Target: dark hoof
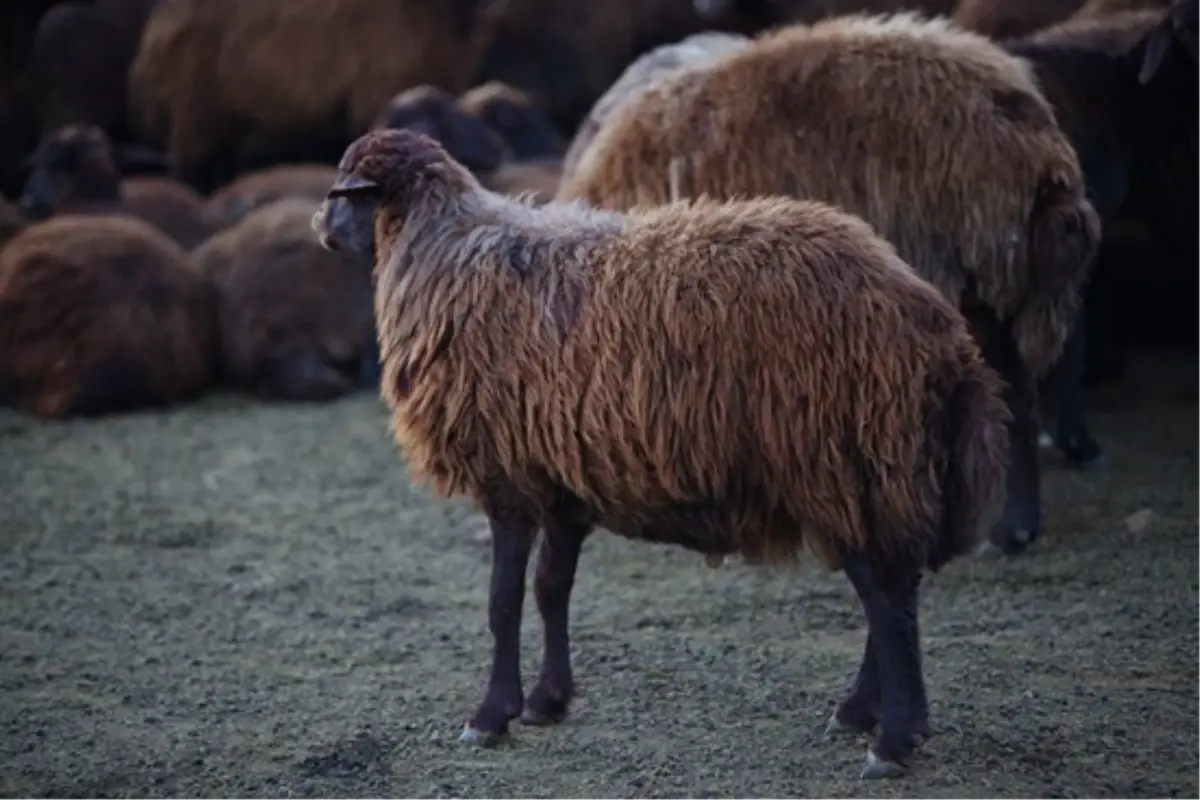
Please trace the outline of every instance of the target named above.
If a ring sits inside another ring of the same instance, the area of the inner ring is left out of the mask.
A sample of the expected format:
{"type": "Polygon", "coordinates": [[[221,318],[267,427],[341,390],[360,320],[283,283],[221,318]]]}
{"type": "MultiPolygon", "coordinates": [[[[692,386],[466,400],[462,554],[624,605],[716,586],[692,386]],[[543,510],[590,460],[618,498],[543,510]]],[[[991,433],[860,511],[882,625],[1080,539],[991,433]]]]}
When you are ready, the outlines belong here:
{"type": "Polygon", "coordinates": [[[499,743],[506,734],[506,732],[500,732],[484,731],[476,729],[468,724],[464,728],[459,738],[460,742],[472,745],[478,747],[489,748],[494,746],[499,743]]]}
{"type": "MultiPolygon", "coordinates": [[[[1006,555],[1016,555],[1025,551],[1038,537],[1040,532],[1027,526],[1022,526],[1001,522],[992,529],[990,537],[990,545],[1006,555]]],[[[986,553],[987,547],[981,549],[986,553]]]]}
{"type": "Polygon", "coordinates": [[[539,687],[530,696],[525,705],[525,709],[520,718],[522,723],[531,726],[547,726],[561,723],[568,715],[569,700],[556,699],[539,687]]]}
{"type": "Polygon", "coordinates": [[[878,756],[873,748],[868,748],[866,763],[860,775],[861,780],[875,780],[902,777],[908,773],[908,768],[897,761],[887,760],[878,756]]]}

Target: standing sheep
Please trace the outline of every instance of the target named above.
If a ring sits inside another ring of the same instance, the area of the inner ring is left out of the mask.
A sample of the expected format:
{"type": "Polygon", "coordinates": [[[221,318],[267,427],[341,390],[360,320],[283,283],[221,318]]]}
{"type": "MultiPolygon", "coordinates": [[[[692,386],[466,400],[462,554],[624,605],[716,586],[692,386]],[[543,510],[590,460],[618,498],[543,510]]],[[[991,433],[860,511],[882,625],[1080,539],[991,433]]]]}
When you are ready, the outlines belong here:
{"type": "Polygon", "coordinates": [[[307,401],[333,400],[352,391],[359,385],[378,386],[378,351],[374,337],[368,264],[347,263],[351,259],[324,251],[310,225],[317,202],[298,198],[284,199],[255,211],[234,226],[216,235],[192,252],[193,265],[216,286],[223,373],[236,386],[264,398],[307,401]]]}
{"type": "Polygon", "coordinates": [[[683,68],[699,68],[715,62],[718,58],[745,48],[751,41],[748,37],[733,33],[703,32],[686,38],[678,42],[662,45],[644,54],[630,64],[621,75],[595,103],[577,130],[564,157],[562,171],[562,181],[571,180],[580,159],[608,118],[629,98],[645,87],[683,68]]]}
{"type": "Polygon", "coordinates": [[[562,720],[573,694],[567,607],[582,543],[596,526],[633,539],[673,543],[708,554],[740,553],[751,561],[788,562],[806,546],[827,567],[844,570],[860,597],[868,620],[867,644],[854,688],[837,710],[834,726],[878,735],[869,747],[864,778],[898,774],[929,724],[919,645],[917,597],[921,574],[975,548],[980,514],[1003,470],[1006,413],[997,376],[983,363],[961,316],[862,221],[819,203],[773,198],[726,204],[680,204],[630,215],[552,204],[538,209],[492,194],[430,138],[404,131],[379,131],[356,140],[342,157],[340,177],[312,222],[326,248],[374,257],[385,397],[392,410],[396,437],[415,474],[431,481],[442,496],[466,495],[490,517],[493,550],[489,619],[495,649],[487,693],[462,738],[488,745],[518,716],[532,725],[562,720]],[[543,532],[534,587],[545,635],[541,675],[527,702],[522,695],[519,647],[527,562],[539,527],[543,532]]]}
{"type": "Polygon", "coordinates": [[[1014,414],[1005,512],[991,534],[993,543],[1010,553],[1021,550],[1041,534],[1035,379],[1054,364],[1075,321],[1099,237],[1099,220],[1086,198],[1077,156],[1035,83],[1029,65],[980,36],[956,29],[944,20],[927,21],[905,14],[888,17],[845,17],[781,29],[703,69],[681,71],[649,86],[623,104],[599,133],[557,196],[615,210],[665,203],[677,182],[684,196],[708,195],[715,198],[781,194],[826,201],[862,217],[897,247],[902,257],[978,323],[985,339],[985,355],[1008,382],[1007,400],[1014,414]]]}
{"type": "Polygon", "coordinates": [[[158,157],[135,147],[114,148],[102,129],[96,126],[72,124],[54,131],[45,138],[29,160],[31,169],[21,201],[23,210],[32,217],[43,218],[52,214],[75,213],[127,213],[143,219],[168,235],[186,249],[190,249],[213,233],[218,226],[209,218],[204,199],[188,186],[169,178],[139,177],[122,180],[117,161],[124,165],[158,157]]]}
{"type": "Polygon", "coordinates": [[[324,198],[337,173],[335,167],[325,164],[286,164],[248,172],[214,192],[206,199],[207,215],[222,227],[229,227],[245,217],[250,212],[281,199],[292,197],[306,198],[318,202],[324,198]]]}
{"type": "Polygon", "coordinates": [[[473,88],[459,97],[455,104],[466,115],[480,121],[499,134],[507,146],[511,158],[517,161],[562,157],[566,149],[566,144],[545,112],[529,94],[496,80],[473,88]]]}
{"type": "Polygon", "coordinates": [[[0,401],[48,418],[112,413],[179,402],[197,396],[212,382],[215,341],[212,288],[188,267],[184,251],[144,221],[121,216],[99,214],[84,216],[65,215],[27,227],[0,249],[0,401]]]}

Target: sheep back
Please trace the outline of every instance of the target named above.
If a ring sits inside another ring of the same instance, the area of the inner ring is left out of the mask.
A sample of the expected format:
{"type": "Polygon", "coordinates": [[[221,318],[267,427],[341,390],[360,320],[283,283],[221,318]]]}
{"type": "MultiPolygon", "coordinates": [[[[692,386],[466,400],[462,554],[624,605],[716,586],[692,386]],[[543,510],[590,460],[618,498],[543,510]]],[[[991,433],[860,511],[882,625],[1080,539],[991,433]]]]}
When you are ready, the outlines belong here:
{"type": "Polygon", "coordinates": [[[883,560],[913,559],[932,568],[975,546],[979,510],[1002,471],[1006,418],[999,379],[981,360],[962,317],[860,220],[819,204],[773,198],[726,204],[679,204],[625,217],[566,204],[535,209],[496,197],[479,220],[411,219],[378,244],[376,308],[384,361],[384,395],[394,413],[395,436],[417,479],[428,480],[441,495],[467,494],[487,509],[504,498],[544,512],[568,493],[582,502],[598,525],[628,537],[680,544],[707,553],[739,552],[750,561],[780,561],[796,556],[803,542],[827,565],[836,566],[847,551],[864,551],[883,560]],[[953,464],[963,469],[960,482],[944,480],[953,464]]]}
{"type": "Polygon", "coordinates": [[[206,200],[209,216],[224,228],[237,222],[253,211],[278,200],[293,197],[319,201],[324,198],[337,175],[337,169],[325,164],[288,164],[248,172],[212,193],[206,200]]]}
{"type": "Polygon", "coordinates": [[[374,342],[369,265],[359,268],[320,246],[310,225],[317,203],[303,198],[283,199],[254,211],[237,224],[215,235],[191,253],[194,266],[216,286],[223,370],[230,381],[241,389],[270,399],[329,400],[354,390],[362,359],[374,342]]]}
{"type": "Polygon", "coordinates": [[[904,259],[963,308],[981,303],[1014,326],[1014,337],[1027,365],[1042,375],[1056,359],[1075,316],[1099,235],[1099,221],[1087,200],[1078,158],[1035,84],[1030,66],[978,35],[956,29],[944,20],[924,21],[907,14],[890,17],[846,17],[782,29],[702,70],[676,72],[629,99],[602,129],[556,197],[619,210],[666,202],[671,192],[668,176],[680,165],[682,195],[734,196],[781,194],[823,200],[864,218],[897,248],[904,259]]]}
{"type": "Polygon", "coordinates": [[[135,177],[123,180],[120,187],[122,203],[129,212],[150,223],[168,235],[186,250],[190,250],[216,232],[220,226],[211,217],[205,199],[189,187],[173,179],[157,177],[135,177]]]}
{"type": "Polygon", "coordinates": [[[143,221],[121,215],[64,215],[27,227],[0,249],[0,392],[10,404],[45,417],[101,414],[178,402],[197,396],[212,380],[215,340],[212,288],[187,266],[185,254],[175,243],[143,221]]]}

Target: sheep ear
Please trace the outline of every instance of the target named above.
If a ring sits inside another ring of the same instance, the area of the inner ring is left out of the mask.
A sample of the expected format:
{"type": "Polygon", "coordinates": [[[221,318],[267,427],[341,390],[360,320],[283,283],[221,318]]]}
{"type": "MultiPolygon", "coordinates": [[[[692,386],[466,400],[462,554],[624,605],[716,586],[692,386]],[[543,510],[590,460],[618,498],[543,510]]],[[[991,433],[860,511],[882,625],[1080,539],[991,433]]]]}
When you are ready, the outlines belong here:
{"type": "Polygon", "coordinates": [[[352,174],[348,174],[338,177],[326,195],[331,198],[365,194],[375,194],[379,192],[379,184],[352,174]]]}
{"type": "Polygon", "coordinates": [[[169,165],[166,154],[161,151],[137,145],[121,145],[115,149],[115,156],[118,163],[124,168],[165,168],[169,165]]]}
{"type": "Polygon", "coordinates": [[[1148,34],[1145,47],[1145,53],[1138,77],[1140,85],[1146,85],[1155,77],[1162,65],[1173,42],[1173,30],[1167,25],[1161,25],[1148,34]]]}

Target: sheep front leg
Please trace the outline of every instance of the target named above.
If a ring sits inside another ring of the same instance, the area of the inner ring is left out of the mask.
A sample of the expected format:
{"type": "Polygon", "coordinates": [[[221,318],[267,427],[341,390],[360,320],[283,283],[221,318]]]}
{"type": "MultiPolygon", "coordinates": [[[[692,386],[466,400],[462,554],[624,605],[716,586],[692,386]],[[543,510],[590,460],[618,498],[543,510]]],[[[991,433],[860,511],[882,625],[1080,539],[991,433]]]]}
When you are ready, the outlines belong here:
{"type": "Polygon", "coordinates": [[[1079,469],[1088,469],[1102,466],[1105,460],[1103,451],[1087,429],[1085,415],[1083,385],[1086,366],[1086,307],[1080,313],[1066,342],[1058,368],[1058,445],[1068,460],[1079,469]]]}
{"type": "Polygon", "coordinates": [[[918,617],[918,596],[921,574],[918,568],[885,570],[870,563],[864,556],[852,556],[845,561],[844,569],[861,600],[869,625],[868,641],[875,658],[880,690],[880,731],[868,749],[867,761],[861,775],[865,780],[899,776],[907,772],[907,763],[915,747],[930,734],[928,705],[921,659],[918,617]]]}
{"type": "Polygon", "coordinates": [[[566,717],[574,689],[569,648],[569,603],[582,543],[590,531],[587,527],[569,522],[555,521],[547,524],[539,550],[535,582],[535,595],[543,622],[544,644],[543,658],[538,681],[528,698],[522,722],[532,725],[548,725],[560,722],[566,717]]]}
{"type": "Polygon", "coordinates": [[[493,657],[489,681],[484,699],[476,712],[461,734],[460,741],[486,747],[494,744],[507,733],[509,721],[520,716],[523,708],[523,697],[520,673],[520,630],[525,587],[525,574],[536,531],[535,522],[523,515],[512,514],[500,515],[488,512],[492,535],[493,556],[489,598],[489,625],[493,638],[493,657]]]}

